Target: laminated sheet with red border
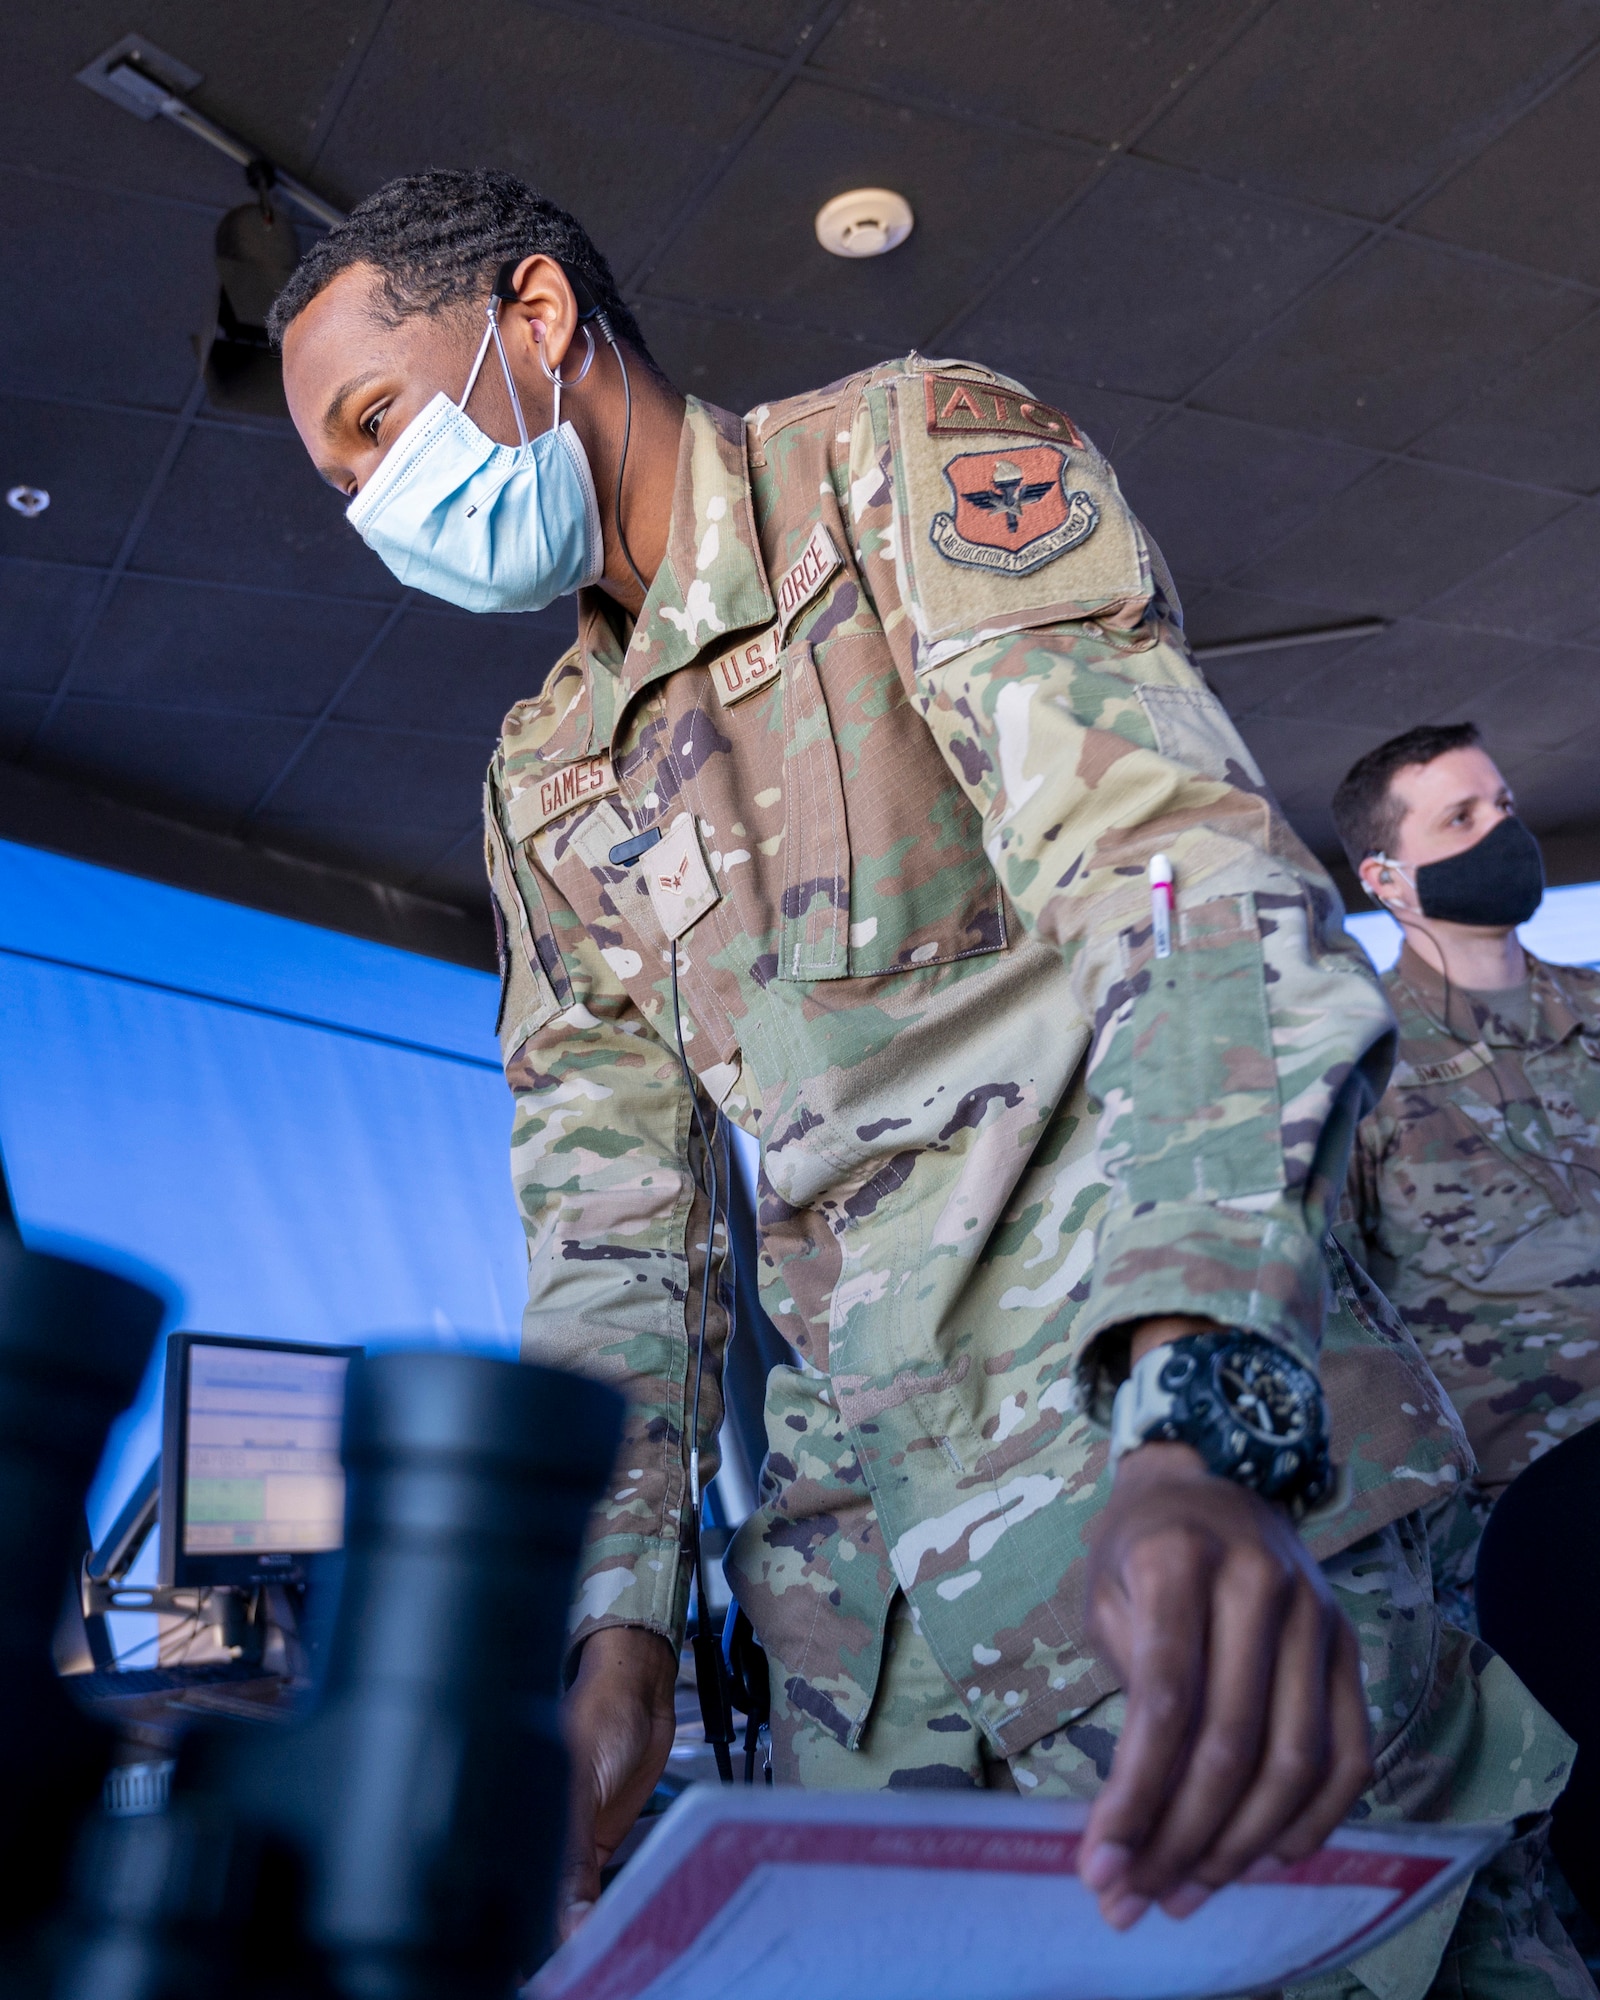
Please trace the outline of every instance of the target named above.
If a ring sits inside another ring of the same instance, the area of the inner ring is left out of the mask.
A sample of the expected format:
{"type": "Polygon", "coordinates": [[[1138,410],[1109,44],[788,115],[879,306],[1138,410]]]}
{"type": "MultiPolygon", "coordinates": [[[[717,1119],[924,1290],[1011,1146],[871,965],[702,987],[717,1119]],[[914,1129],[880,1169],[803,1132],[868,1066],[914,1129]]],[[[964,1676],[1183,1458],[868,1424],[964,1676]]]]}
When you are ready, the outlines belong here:
{"type": "Polygon", "coordinates": [[[1452,1890],[1501,1843],[1501,1828],[1403,1825],[1341,1829],[1322,1850],[1298,1864],[1261,1866],[1180,1923],[1153,1909],[1128,1933],[1112,1932],[1075,1874],[1086,1805],[974,1794],[826,1794],[702,1787],[680,1798],[613,1884],[579,1933],[550,1960],[528,1990],[533,2000],[887,2000],[1197,2000],[1293,1984],[1366,1953],[1452,1890]]]}

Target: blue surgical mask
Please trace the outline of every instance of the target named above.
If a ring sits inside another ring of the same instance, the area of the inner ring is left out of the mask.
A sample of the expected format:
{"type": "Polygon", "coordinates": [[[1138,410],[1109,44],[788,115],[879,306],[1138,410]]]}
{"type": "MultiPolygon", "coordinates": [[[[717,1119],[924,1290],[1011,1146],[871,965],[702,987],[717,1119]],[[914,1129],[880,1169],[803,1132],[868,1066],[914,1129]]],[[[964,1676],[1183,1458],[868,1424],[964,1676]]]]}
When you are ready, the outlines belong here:
{"type": "Polygon", "coordinates": [[[560,422],[558,387],[553,428],[530,442],[498,328],[498,300],[491,300],[488,325],[458,406],[441,392],[409,423],[347,511],[347,520],[403,584],[474,612],[535,611],[601,576],[604,558],[598,503],[585,450],[570,422],[560,422]],[[484,434],[464,412],[492,339],[498,352],[522,440],[517,447],[502,446],[484,434]]]}

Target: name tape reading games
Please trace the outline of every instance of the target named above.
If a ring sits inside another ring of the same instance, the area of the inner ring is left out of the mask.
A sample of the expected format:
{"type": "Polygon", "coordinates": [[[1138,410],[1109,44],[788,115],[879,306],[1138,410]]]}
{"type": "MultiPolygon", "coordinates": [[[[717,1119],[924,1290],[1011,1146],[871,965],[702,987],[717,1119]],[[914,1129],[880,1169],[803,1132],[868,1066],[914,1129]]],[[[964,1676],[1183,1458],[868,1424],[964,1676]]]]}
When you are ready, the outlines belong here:
{"type": "Polygon", "coordinates": [[[515,794],[508,804],[507,818],[514,839],[526,839],[559,816],[619,789],[608,751],[566,766],[515,794]]]}

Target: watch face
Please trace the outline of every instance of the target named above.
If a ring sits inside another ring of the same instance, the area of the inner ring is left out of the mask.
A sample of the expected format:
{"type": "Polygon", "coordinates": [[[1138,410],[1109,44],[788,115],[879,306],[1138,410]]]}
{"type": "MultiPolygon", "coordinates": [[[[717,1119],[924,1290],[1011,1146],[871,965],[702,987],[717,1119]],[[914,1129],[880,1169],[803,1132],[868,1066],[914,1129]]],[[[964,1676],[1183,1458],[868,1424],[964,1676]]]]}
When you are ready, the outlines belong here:
{"type": "Polygon", "coordinates": [[[1216,1383],[1234,1421],[1254,1437],[1277,1447],[1304,1444],[1314,1426],[1316,1415],[1305,1372],[1255,1343],[1225,1351],[1216,1362],[1216,1383]]]}

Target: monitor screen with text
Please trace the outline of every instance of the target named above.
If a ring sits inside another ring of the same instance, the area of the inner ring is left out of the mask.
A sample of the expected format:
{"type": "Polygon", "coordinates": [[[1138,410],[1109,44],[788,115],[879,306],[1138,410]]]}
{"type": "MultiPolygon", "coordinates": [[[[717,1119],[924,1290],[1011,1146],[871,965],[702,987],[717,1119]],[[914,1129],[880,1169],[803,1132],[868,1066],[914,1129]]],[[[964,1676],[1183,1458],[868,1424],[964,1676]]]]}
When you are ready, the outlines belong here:
{"type": "Polygon", "coordinates": [[[196,1341],[188,1351],[182,1545],[185,1555],[223,1555],[255,1552],[318,1553],[343,1546],[344,1479],[339,1447],[348,1356],[196,1341]]]}

